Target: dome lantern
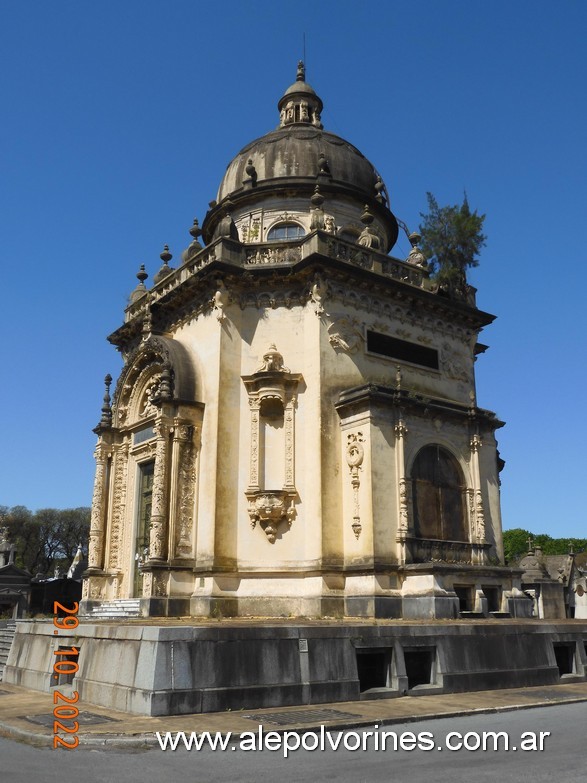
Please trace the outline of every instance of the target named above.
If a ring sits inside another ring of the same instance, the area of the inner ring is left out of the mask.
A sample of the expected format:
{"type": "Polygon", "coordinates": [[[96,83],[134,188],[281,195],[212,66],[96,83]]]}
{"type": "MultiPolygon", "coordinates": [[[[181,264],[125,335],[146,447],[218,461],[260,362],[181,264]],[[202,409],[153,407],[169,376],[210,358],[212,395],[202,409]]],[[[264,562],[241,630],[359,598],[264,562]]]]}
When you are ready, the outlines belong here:
{"type": "Polygon", "coordinates": [[[322,101],[317,95],[313,89],[305,80],[305,67],[303,61],[299,61],[296,80],[286,91],[278,103],[278,107],[280,114],[280,128],[294,124],[309,124],[322,130],[321,115],[323,107],[322,101]]]}

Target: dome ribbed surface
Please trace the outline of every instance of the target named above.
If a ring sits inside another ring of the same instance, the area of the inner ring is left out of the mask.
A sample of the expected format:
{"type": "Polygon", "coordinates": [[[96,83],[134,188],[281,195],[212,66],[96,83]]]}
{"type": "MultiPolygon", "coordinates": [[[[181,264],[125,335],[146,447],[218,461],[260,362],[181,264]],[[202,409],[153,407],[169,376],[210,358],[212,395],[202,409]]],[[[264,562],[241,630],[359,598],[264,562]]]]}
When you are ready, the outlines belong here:
{"type": "Polygon", "coordinates": [[[356,147],[338,136],[307,124],[300,123],[286,126],[271,132],[245,146],[229,164],[219,188],[217,199],[219,203],[230,194],[240,191],[247,176],[246,169],[250,158],[256,170],[258,187],[275,180],[294,180],[315,181],[320,170],[319,157],[324,154],[333,183],[345,185],[372,198],[376,195],[377,174],[373,166],[356,147]]]}

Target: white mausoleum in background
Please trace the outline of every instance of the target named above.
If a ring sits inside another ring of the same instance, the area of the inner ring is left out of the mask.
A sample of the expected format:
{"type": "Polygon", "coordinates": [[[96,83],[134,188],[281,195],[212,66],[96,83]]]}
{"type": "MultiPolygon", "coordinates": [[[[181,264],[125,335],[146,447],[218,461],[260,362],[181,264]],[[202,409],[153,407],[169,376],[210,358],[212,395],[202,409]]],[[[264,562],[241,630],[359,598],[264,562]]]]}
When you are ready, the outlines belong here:
{"type": "Polygon", "coordinates": [[[503,425],[494,414],[477,406],[474,357],[486,349],[477,338],[494,317],[476,308],[474,289],[464,284],[447,295],[428,277],[416,234],[407,260],[390,256],[399,232],[385,186],[373,165],[350,143],[322,128],[322,101],[306,82],[301,63],[297,79],[279,101],[279,127],[247,145],[230,163],[201,228],[194,222],[193,240],[174,269],[167,249],[149,290],[142,267],[122,324],[109,338],[126,361],[111,400],[109,377],[98,435],[88,571],[84,583],[85,609],[117,599],[139,599],[141,615],[454,618],[463,613],[529,615],[531,603],[520,592],[520,571],[506,568],[503,561],[496,430],[503,425]]]}

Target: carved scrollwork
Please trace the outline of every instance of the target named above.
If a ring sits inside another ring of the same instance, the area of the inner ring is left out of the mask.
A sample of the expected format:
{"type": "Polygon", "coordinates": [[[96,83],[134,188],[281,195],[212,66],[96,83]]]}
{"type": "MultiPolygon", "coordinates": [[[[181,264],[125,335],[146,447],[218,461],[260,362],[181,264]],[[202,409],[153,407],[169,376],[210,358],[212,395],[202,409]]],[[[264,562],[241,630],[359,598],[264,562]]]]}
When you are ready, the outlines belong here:
{"type": "Polygon", "coordinates": [[[310,291],[310,299],[314,306],[317,315],[321,315],[324,311],[324,306],[328,291],[328,286],[319,275],[316,275],[310,291]]]}
{"type": "Polygon", "coordinates": [[[440,354],[440,364],[442,372],[449,378],[466,382],[470,382],[471,374],[457,353],[452,350],[449,344],[444,342],[440,354]]]}
{"type": "Polygon", "coordinates": [[[344,315],[336,318],[328,327],[329,341],[334,348],[342,350],[352,354],[356,352],[362,344],[364,339],[362,323],[356,319],[344,315]]]}
{"type": "Polygon", "coordinates": [[[279,264],[292,264],[298,262],[301,258],[301,248],[297,246],[284,246],[274,247],[260,246],[246,250],[246,264],[250,266],[274,265],[279,264]]]}
{"type": "Polygon", "coordinates": [[[111,522],[109,567],[114,568],[120,568],[120,553],[122,529],[125,510],[127,486],[127,472],[129,444],[125,442],[117,451],[115,455],[115,460],[113,490],[111,522]]]}
{"type": "Polygon", "coordinates": [[[155,427],[157,435],[152,496],[152,508],[150,524],[149,547],[151,559],[162,560],[165,554],[167,509],[168,434],[168,427],[160,423],[155,427]]]}
{"type": "Polygon", "coordinates": [[[250,518],[251,526],[254,529],[258,523],[264,531],[270,543],[275,542],[280,524],[285,523],[289,529],[295,516],[294,493],[283,490],[279,491],[268,491],[264,490],[257,492],[246,492],[249,503],[248,513],[250,518]]]}
{"type": "Polygon", "coordinates": [[[350,473],[353,492],[353,498],[354,510],[352,526],[354,535],[358,539],[362,531],[362,527],[360,517],[359,494],[360,482],[359,474],[364,458],[364,449],[362,444],[364,440],[361,432],[347,434],[346,458],[350,473]]]}
{"type": "Polygon", "coordinates": [[[175,437],[180,441],[179,472],[179,496],[177,542],[177,552],[180,557],[191,557],[192,547],[191,543],[196,485],[196,449],[193,439],[194,426],[180,424],[175,427],[175,437]]]}
{"type": "Polygon", "coordinates": [[[225,309],[229,303],[230,299],[229,293],[222,279],[217,279],[217,287],[212,300],[212,306],[218,321],[222,322],[226,318],[225,309]]]}

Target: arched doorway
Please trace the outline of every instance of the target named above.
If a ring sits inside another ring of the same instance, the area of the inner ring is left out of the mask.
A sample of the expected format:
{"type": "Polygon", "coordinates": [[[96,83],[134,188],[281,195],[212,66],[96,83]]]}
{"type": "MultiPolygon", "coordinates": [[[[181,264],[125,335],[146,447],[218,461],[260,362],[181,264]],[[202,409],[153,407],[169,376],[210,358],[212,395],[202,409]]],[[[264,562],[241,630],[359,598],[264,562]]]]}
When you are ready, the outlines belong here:
{"type": "Polygon", "coordinates": [[[455,457],[446,449],[436,443],[423,448],[418,452],[411,471],[413,497],[414,529],[415,535],[420,538],[450,541],[467,541],[469,537],[467,533],[466,507],[464,500],[465,483],[462,471],[455,457]]]}

